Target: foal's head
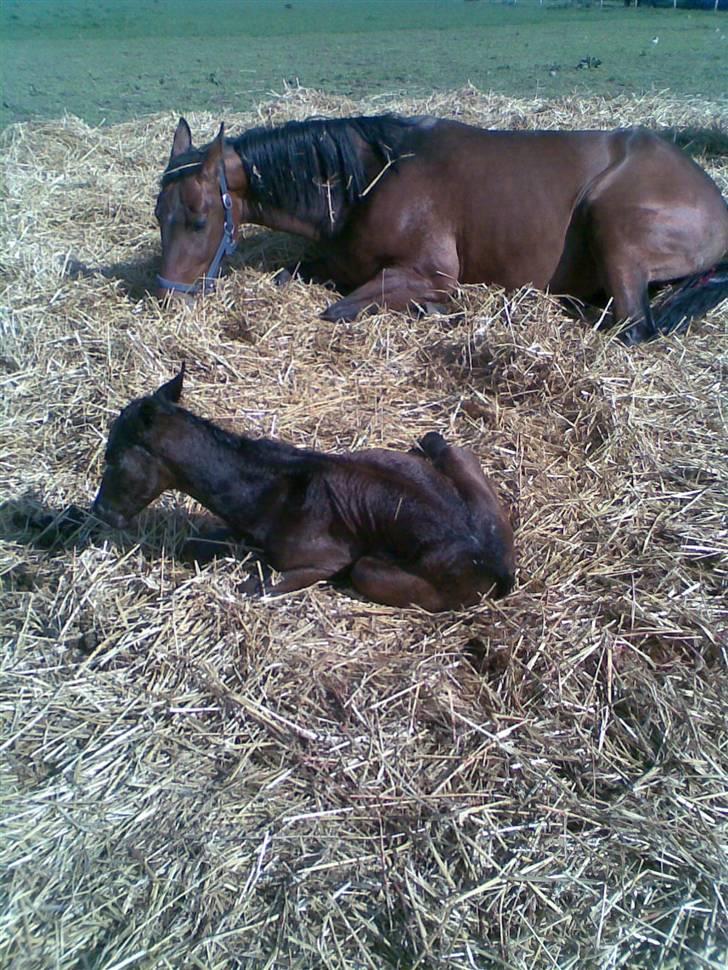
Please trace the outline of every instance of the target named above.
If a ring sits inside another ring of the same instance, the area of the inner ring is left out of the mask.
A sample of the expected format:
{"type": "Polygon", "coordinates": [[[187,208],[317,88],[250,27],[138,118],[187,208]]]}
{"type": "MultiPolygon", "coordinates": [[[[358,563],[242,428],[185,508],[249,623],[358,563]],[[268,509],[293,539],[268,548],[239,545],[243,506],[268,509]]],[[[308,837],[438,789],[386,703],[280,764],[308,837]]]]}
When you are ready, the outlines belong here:
{"type": "Polygon", "coordinates": [[[105,455],[105,468],[101,484],[92,509],[99,518],[116,528],[126,528],[130,519],[174,483],[174,475],[155,449],[155,440],[159,433],[159,419],[161,414],[169,414],[181,395],[184,372],[184,364],[176,377],[163,385],[152,395],[132,401],[121,413],[111,427],[105,455]]]}
{"type": "Polygon", "coordinates": [[[228,151],[231,162],[227,176],[224,165],[225,149],[224,124],[213,142],[205,148],[197,149],[192,145],[190,129],[185,119],[181,117],[175,133],[169,163],[162,177],[162,186],[157,199],[155,213],[161,231],[162,261],[155,294],[161,298],[173,292],[192,294],[200,288],[198,282],[203,276],[210,281],[218,274],[222,257],[232,251],[234,231],[240,220],[239,204],[227,189],[240,188],[242,167],[234,152],[228,151]],[[216,261],[217,249],[226,242],[226,228],[228,243],[216,261]],[[226,204],[229,208],[227,227],[225,213],[226,204]]]}

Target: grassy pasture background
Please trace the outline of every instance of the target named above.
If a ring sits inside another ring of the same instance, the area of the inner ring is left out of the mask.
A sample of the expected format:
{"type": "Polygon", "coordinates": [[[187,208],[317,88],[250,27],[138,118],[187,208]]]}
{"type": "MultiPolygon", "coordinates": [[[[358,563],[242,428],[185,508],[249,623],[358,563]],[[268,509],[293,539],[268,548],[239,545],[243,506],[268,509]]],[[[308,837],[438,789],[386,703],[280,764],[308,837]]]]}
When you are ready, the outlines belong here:
{"type": "Polygon", "coordinates": [[[557,96],[574,91],[604,95],[669,88],[682,94],[714,98],[725,94],[728,24],[724,13],[650,8],[624,9],[623,4],[583,7],[527,0],[511,7],[501,3],[442,0],[212,0],[4,0],[0,8],[0,52],[4,75],[0,124],[72,113],[92,124],[116,122],[162,110],[246,111],[288,81],[335,94],[357,97],[398,92],[420,97],[472,83],[479,88],[516,96],[557,96]],[[602,60],[595,70],[578,70],[576,66],[586,56],[602,60]]]}

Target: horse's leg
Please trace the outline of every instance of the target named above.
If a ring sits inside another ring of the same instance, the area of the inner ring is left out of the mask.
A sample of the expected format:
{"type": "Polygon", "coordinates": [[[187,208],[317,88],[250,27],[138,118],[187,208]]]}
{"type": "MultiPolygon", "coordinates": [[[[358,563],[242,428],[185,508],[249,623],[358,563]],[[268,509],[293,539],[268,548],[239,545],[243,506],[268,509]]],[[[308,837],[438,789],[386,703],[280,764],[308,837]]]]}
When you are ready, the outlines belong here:
{"type": "Polygon", "coordinates": [[[423,306],[429,303],[438,304],[447,298],[457,284],[456,276],[439,271],[424,274],[413,267],[386,267],[368,281],[354,290],[346,297],[329,306],[321,315],[322,319],[334,322],[355,319],[359,313],[370,308],[380,307],[395,310],[406,310],[413,304],[423,306]]]}
{"type": "Polygon", "coordinates": [[[266,571],[261,575],[253,573],[241,584],[241,590],[249,595],[253,594],[278,596],[306,588],[318,582],[330,579],[341,570],[322,565],[297,567],[283,572],[278,582],[274,585],[269,585],[269,578],[266,571]]]}
{"type": "Polygon", "coordinates": [[[347,547],[325,535],[321,535],[317,529],[307,529],[305,523],[296,522],[295,516],[293,522],[279,523],[277,533],[268,537],[265,548],[265,557],[281,574],[278,583],[270,586],[267,576],[261,577],[254,573],[244,585],[245,592],[262,592],[272,595],[279,595],[305,588],[317,582],[331,579],[351,565],[351,555],[347,547]]]}
{"type": "Polygon", "coordinates": [[[647,132],[637,130],[624,135],[621,154],[591,185],[581,205],[591,252],[603,288],[613,299],[613,316],[616,322],[628,323],[622,335],[627,343],[636,343],[654,337],[661,328],[650,310],[647,288],[649,284],[679,279],[705,270],[722,257],[728,244],[728,211],[715,186],[704,173],[667,143],[647,132]]]}
{"type": "Polygon", "coordinates": [[[658,335],[649,300],[647,274],[636,261],[632,261],[628,253],[608,253],[604,258],[603,275],[605,291],[613,298],[612,311],[613,320],[618,324],[627,324],[620,332],[621,339],[628,345],[634,345],[653,338],[658,335]]]}
{"type": "Polygon", "coordinates": [[[307,283],[312,283],[331,286],[335,285],[334,275],[331,270],[329,261],[322,257],[314,259],[304,260],[280,270],[274,275],[273,280],[278,286],[284,286],[295,279],[307,283]]]}
{"type": "Polygon", "coordinates": [[[455,607],[430,582],[405,570],[391,562],[371,556],[365,556],[356,561],[351,571],[351,583],[355,589],[370,600],[386,605],[400,608],[419,606],[431,612],[436,612],[455,607]]]}

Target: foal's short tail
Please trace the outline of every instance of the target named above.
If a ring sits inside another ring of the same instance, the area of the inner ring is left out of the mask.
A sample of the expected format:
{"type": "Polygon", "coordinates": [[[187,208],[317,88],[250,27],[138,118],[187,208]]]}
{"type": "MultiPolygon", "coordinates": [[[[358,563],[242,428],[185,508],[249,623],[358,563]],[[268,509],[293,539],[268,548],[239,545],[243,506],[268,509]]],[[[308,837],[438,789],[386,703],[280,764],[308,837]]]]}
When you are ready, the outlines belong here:
{"type": "Polygon", "coordinates": [[[705,273],[687,278],[664,301],[653,308],[653,316],[657,331],[665,334],[684,330],[693,319],[700,317],[728,298],[728,261],[724,261],[705,273]]]}

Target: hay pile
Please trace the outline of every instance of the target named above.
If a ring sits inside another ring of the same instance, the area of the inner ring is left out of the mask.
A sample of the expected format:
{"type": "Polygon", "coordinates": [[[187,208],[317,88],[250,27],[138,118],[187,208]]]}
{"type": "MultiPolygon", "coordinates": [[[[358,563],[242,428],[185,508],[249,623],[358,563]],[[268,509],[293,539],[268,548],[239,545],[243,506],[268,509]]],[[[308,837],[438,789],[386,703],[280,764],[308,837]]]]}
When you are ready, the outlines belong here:
{"type": "MultiPolygon", "coordinates": [[[[632,350],[571,320],[544,294],[469,287],[458,297],[463,317],[413,320],[391,312],[337,327],[316,319],[330,295],[299,282],[279,291],[270,276],[299,243],[252,228],[218,294],[189,309],[163,309],[144,297],[159,251],[152,204],[177,117],[172,115],[96,130],[75,119],[16,127],[5,136],[2,492],[3,661],[2,666],[2,865],[5,873],[0,955],[13,968],[232,967],[359,968],[720,967],[726,951],[726,521],[728,468],[723,387],[727,307],[714,311],[688,334],[632,350]],[[433,428],[474,449],[513,509],[519,553],[519,586],[506,600],[439,617],[375,606],[325,585],[274,601],[247,601],[236,592],[246,568],[232,558],[194,572],[175,559],[200,514],[191,501],[167,494],[124,536],[58,517],[69,503],[87,506],[97,487],[108,423],[123,404],[171,376],[183,359],[189,365],[183,404],[228,426],[333,450],[379,445],[405,448],[433,428]]],[[[249,116],[226,118],[231,133],[254,122],[388,109],[443,114],[497,127],[606,127],[635,122],[701,130],[721,123],[720,106],[655,98],[518,103],[468,90],[415,103],[392,99],[360,103],[290,89],[249,116]]],[[[728,193],[727,156],[705,154],[699,158],[728,193]]],[[[219,118],[190,117],[198,142],[212,136],[219,118]]]]}

